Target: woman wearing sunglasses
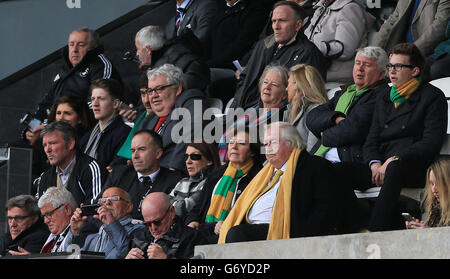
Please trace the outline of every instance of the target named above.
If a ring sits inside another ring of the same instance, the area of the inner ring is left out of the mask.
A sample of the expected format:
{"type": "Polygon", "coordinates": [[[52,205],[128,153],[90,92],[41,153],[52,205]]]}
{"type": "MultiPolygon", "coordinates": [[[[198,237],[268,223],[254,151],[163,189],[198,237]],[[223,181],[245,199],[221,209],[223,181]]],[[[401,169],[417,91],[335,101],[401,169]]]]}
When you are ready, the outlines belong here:
{"type": "Polygon", "coordinates": [[[234,129],[233,136],[228,143],[228,154],[229,162],[210,174],[207,179],[203,188],[203,195],[201,201],[189,212],[185,221],[188,226],[199,229],[207,233],[208,243],[217,243],[218,239],[218,235],[222,224],[233,205],[249,183],[259,171],[262,167],[262,159],[260,159],[260,145],[250,140],[250,135],[247,127],[245,130],[240,131],[234,129]]]}
{"type": "Polygon", "coordinates": [[[187,214],[201,198],[203,186],[208,175],[211,171],[219,167],[220,165],[217,148],[215,144],[199,143],[188,143],[187,145],[184,159],[185,159],[186,170],[189,176],[180,180],[175,186],[170,195],[172,204],[174,205],[176,211],[176,215],[180,217],[184,220],[187,214]]]}

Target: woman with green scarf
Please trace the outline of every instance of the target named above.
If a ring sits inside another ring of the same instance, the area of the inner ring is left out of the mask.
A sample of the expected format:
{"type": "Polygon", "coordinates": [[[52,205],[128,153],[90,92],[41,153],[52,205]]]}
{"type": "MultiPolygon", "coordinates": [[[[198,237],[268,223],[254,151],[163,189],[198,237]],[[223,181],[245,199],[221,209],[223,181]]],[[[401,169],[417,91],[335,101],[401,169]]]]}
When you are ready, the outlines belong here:
{"type": "Polygon", "coordinates": [[[260,150],[260,145],[256,143],[251,143],[248,128],[242,130],[234,129],[234,135],[227,144],[228,148],[228,152],[229,162],[209,175],[207,180],[203,188],[203,196],[201,201],[191,210],[186,219],[186,224],[194,228],[200,229],[208,235],[208,239],[210,243],[217,243],[219,233],[221,225],[234,204],[247,185],[259,171],[263,167],[259,158],[260,150]]]}

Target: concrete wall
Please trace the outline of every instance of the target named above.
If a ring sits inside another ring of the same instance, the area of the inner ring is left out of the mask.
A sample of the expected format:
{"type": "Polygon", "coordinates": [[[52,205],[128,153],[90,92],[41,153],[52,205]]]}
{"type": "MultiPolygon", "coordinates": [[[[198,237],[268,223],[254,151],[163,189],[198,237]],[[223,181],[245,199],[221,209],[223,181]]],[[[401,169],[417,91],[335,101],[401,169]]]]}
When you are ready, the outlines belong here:
{"type": "Polygon", "coordinates": [[[352,234],[333,236],[302,238],[282,240],[260,241],[241,243],[234,243],[219,245],[204,245],[195,247],[195,255],[202,253],[206,259],[450,259],[450,227],[446,228],[439,228],[393,231],[352,234]]]}
{"type": "Polygon", "coordinates": [[[98,28],[150,1],[147,0],[40,0],[18,0],[14,1],[0,2],[0,37],[3,41],[0,45],[0,80],[35,62],[67,44],[68,35],[73,29],[84,26],[94,29],[98,28]]]}

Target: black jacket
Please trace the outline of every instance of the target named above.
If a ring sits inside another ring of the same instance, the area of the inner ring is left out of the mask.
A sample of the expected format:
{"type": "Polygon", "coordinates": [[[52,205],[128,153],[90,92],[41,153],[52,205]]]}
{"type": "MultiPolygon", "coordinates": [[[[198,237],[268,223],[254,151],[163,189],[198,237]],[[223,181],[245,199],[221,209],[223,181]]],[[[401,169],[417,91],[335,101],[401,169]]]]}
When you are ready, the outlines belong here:
{"type": "Polygon", "coordinates": [[[148,230],[138,230],[133,236],[131,240],[130,250],[133,248],[138,248],[145,252],[145,256],[147,253],[147,249],[150,244],[154,242],[162,247],[168,258],[175,259],[190,259],[194,254],[194,249],[196,245],[202,245],[207,244],[206,240],[199,231],[185,225],[176,217],[168,232],[155,241],[155,239],[148,230]]]}
{"type": "MultiPolygon", "coordinates": [[[[106,178],[107,174],[107,170],[99,165],[93,158],[79,151],[76,155],[76,162],[72,174],[67,182],[66,189],[70,191],[79,205],[80,203],[87,204],[92,204],[98,196],[102,188],[102,185],[106,178]]],[[[37,185],[37,198],[40,198],[49,187],[57,186],[56,166],[52,166],[42,174],[35,182],[37,185]]]]}
{"type": "Polygon", "coordinates": [[[43,219],[39,218],[37,222],[24,231],[13,240],[12,239],[9,230],[5,235],[3,245],[4,249],[0,252],[2,256],[9,255],[8,250],[18,251],[18,247],[20,247],[31,253],[40,253],[42,247],[45,243],[50,233],[46,224],[44,224],[43,219]]]}
{"type": "Polygon", "coordinates": [[[414,93],[403,103],[396,110],[390,98],[390,87],[386,85],[381,88],[376,101],[372,123],[364,148],[364,161],[368,163],[373,160],[379,160],[383,162],[388,158],[392,156],[397,156],[401,159],[409,160],[413,160],[417,162],[422,162],[425,168],[438,156],[446,135],[448,116],[448,106],[444,93],[439,89],[424,81],[414,93]]]}
{"type": "Polygon", "coordinates": [[[270,12],[271,6],[268,2],[273,2],[273,0],[241,0],[232,7],[228,7],[225,1],[218,1],[218,11],[214,19],[213,28],[214,32],[211,33],[211,56],[208,62],[208,67],[223,68],[228,68],[236,70],[231,61],[239,60],[242,65],[245,65],[247,61],[242,60],[244,56],[258,39],[258,36],[262,29],[270,12]]]}
{"type": "Polygon", "coordinates": [[[62,51],[63,63],[61,68],[53,80],[53,84],[50,90],[39,104],[36,114],[40,119],[46,119],[48,115],[46,110],[51,108],[57,98],[67,95],[74,95],[86,100],[86,102],[90,104],[90,86],[93,81],[100,78],[112,78],[121,82],[120,76],[111,63],[104,55],[103,47],[100,46],[87,52],[80,63],[73,67],[68,58],[68,47],[66,46],[62,51]]]}
{"type": "Polygon", "coordinates": [[[338,234],[342,232],[343,228],[345,202],[342,191],[352,191],[351,189],[343,188],[336,183],[337,179],[337,175],[331,162],[318,156],[314,156],[303,150],[299,156],[292,184],[291,201],[291,213],[290,238],[303,237],[338,234]]]}
{"type": "Polygon", "coordinates": [[[274,35],[269,36],[257,43],[247,64],[245,69],[241,73],[234,99],[233,106],[235,108],[240,107],[246,109],[255,105],[260,98],[260,94],[258,86],[258,81],[266,66],[272,63],[277,63],[289,68],[297,64],[304,63],[315,67],[322,75],[326,81],[326,65],[324,57],[320,51],[313,43],[309,41],[303,33],[298,32],[295,41],[280,48],[274,55],[279,43],[275,43],[274,35]]]}
{"type": "Polygon", "coordinates": [[[166,168],[160,166],[160,171],[152,185],[152,189],[147,193],[148,189],[138,179],[137,173],[132,166],[128,165],[115,166],[109,175],[103,187],[103,191],[110,187],[120,187],[129,193],[133,205],[133,209],[131,214],[134,219],[142,220],[142,215],[139,210],[139,206],[145,195],[154,192],[162,192],[169,194],[174,187],[182,177],[181,175],[166,168]]]}
{"type": "Polygon", "coordinates": [[[335,111],[336,106],[345,89],[337,92],[332,99],[326,103],[319,106],[310,111],[306,119],[306,124],[308,128],[314,135],[320,139],[311,151],[313,155],[322,144],[329,147],[336,147],[338,152],[339,157],[342,162],[358,162],[363,163],[363,152],[362,147],[369,131],[372,120],[373,112],[378,91],[376,89],[382,82],[378,82],[353,103],[348,110],[346,115],[341,112],[335,111]],[[336,126],[335,119],[340,116],[345,117],[345,119],[341,121],[336,126]]]}
{"type": "MultiPolygon", "coordinates": [[[[196,221],[200,223],[204,223],[208,211],[211,203],[211,198],[215,187],[218,182],[222,177],[228,166],[228,164],[222,166],[208,175],[208,177],[204,185],[202,192],[202,197],[199,203],[197,203],[194,207],[188,214],[185,220],[186,224],[196,221]]],[[[235,200],[237,200],[248,184],[262,168],[262,164],[255,163],[248,173],[240,179],[236,187],[236,196],[235,200]]]]}
{"type": "Polygon", "coordinates": [[[182,69],[186,83],[186,89],[191,89],[195,88],[204,91],[210,82],[210,71],[205,61],[202,57],[201,49],[201,45],[199,41],[189,29],[188,31],[179,36],[167,41],[162,48],[152,53],[152,63],[151,68],[155,68],[164,64],[172,64],[182,69]]]}
{"type": "MultiPolygon", "coordinates": [[[[163,153],[160,165],[167,168],[172,168],[181,171],[185,171],[185,164],[184,157],[186,146],[185,142],[190,142],[194,136],[197,138],[202,136],[202,130],[198,130],[206,125],[206,121],[201,121],[204,112],[208,107],[208,103],[204,94],[200,91],[196,89],[192,89],[188,90],[184,90],[177,99],[174,107],[170,113],[160,133],[162,137],[163,147],[163,153]],[[172,129],[177,129],[175,133],[177,135],[183,135],[187,137],[183,139],[183,142],[178,143],[173,141],[172,134],[172,129]],[[183,108],[188,110],[190,114],[186,119],[183,115],[177,117],[177,113],[183,113],[176,108],[183,108]],[[194,101],[200,102],[202,110],[194,110],[194,101]],[[196,124],[198,128],[195,130],[196,124]],[[196,132],[201,132],[196,134],[193,134],[196,132]]],[[[159,119],[159,118],[153,111],[149,116],[143,119],[137,130],[148,129],[153,131],[159,119]]]]}
{"type": "Polygon", "coordinates": [[[191,0],[187,6],[177,34],[175,26],[176,20],[175,14],[176,12],[176,5],[173,9],[173,17],[168,22],[165,28],[165,32],[166,38],[171,39],[181,35],[187,31],[192,30],[195,36],[201,41],[202,51],[205,57],[209,56],[210,40],[211,32],[215,32],[212,28],[212,24],[217,8],[217,0],[191,0]]]}
{"type": "MultiPolygon", "coordinates": [[[[103,167],[111,166],[110,165],[113,160],[128,136],[128,135],[131,130],[129,126],[124,123],[121,116],[117,115],[111,124],[102,132],[97,149],[97,156],[96,161],[103,167]]],[[[84,153],[84,151],[89,140],[91,133],[86,133],[83,137],[80,142],[81,149],[84,153]]]]}

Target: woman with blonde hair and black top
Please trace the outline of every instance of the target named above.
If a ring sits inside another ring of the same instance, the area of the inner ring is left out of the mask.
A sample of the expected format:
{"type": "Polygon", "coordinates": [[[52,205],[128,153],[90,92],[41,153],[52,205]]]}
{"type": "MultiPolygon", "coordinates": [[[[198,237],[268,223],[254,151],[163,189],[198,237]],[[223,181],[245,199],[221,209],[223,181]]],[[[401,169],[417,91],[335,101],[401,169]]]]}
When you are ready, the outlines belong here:
{"type": "Polygon", "coordinates": [[[284,117],[284,120],[296,127],[300,134],[302,140],[306,147],[307,151],[310,151],[318,140],[311,131],[310,132],[306,125],[306,116],[311,110],[321,104],[326,103],[328,99],[324,81],[317,69],[312,66],[305,64],[298,64],[290,68],[287,91],[289,105],[284,117]]]}
{"type": "Polygon", "coordinates": [[[425,211],[425,221],[415,219],[412,221],[406,222],[406,228],[409,229],[422,228],[450,226],[450,156],[446,155],[442,156],[438,159],[428,168],[424,195],[422,199],[422,206],[425,211]]]}

